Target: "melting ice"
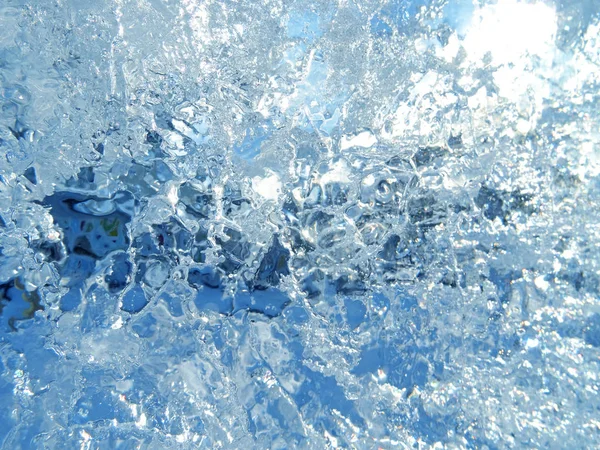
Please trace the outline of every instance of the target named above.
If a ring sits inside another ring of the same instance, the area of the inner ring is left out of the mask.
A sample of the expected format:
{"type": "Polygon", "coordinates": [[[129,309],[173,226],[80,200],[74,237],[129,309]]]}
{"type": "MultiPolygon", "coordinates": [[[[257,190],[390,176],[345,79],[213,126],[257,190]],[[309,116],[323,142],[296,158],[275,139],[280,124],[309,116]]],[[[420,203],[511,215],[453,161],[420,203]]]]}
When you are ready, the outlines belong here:
{"type": "Polygon", "coordinates": [[[0,330],[0,442],[2,448],[489,448],[538,447],[593,448],[599,445],[598,361],[600,344],[599,269],[600,143],[598,109],[600,5],[587,1],[514,0],[222,1],[204,0],[25,3],[11,0],[0,6],[0,330]]]}

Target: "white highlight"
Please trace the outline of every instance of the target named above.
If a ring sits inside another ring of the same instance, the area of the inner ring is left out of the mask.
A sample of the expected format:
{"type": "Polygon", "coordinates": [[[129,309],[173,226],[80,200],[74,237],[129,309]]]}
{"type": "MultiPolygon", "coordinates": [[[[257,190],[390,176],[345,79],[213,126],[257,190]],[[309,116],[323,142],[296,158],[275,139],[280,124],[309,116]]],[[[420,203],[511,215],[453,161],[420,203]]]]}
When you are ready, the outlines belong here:
{"type": "Polygon", "coordinates": [[[323,185],[336,182],[341,183],[348,183],[351,173],[349,168],[345,161],[340,160],[333,164],[331,169],[320,177],[320,183],[323,185]]]}
{"type": "Polygon", "coordinates": [[[554,39],[557,27],[555,11],[550,7],[542,3],[527,3],[514,0],[501,0],[495,5],[487,5],[474,14],[472,25],[468,31],[463,44],[471,59],[482,59],[489,51],[495,64],[504,64],[513,63],[527,55],[531,56],[536,55],[542,57],[547,56],[553,52],[554,46],[554,39]]]}
{"type": "Polygon", "coordinates": [[[252,188],[254,191],[265,199],[270,200],[277,200],[281,194],[282,188],[282,184],[279,178],[276,174],[272,173],[272,174],[266,177],[254,177],[252,180],[252,188]]]}
{"type": "Polygon", "coordinates": [[[357,147],[368,148],[372,146],[378,142],[376,137],[372,133],[368,131],[364,131],[354,136],[345,136],[341,138],[340,148],[343,150],[353,147],[357,147]]]}

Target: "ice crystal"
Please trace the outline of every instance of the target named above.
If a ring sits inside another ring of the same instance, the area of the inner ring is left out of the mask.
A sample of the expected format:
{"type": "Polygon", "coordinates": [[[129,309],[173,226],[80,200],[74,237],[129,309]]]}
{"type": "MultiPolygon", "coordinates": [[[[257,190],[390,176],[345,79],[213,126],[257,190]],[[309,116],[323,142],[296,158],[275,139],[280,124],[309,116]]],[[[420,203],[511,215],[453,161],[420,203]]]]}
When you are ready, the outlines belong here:
{"type": "Polygon", "coordinates": [[[134,0],[27,2],[9,0],[0,6],[0,405],[1,448],[592,448],[600,445],[598,411],[600,239],[600,95],[600,7],[592,1],[458,0],[288,1],[134,0]]]}

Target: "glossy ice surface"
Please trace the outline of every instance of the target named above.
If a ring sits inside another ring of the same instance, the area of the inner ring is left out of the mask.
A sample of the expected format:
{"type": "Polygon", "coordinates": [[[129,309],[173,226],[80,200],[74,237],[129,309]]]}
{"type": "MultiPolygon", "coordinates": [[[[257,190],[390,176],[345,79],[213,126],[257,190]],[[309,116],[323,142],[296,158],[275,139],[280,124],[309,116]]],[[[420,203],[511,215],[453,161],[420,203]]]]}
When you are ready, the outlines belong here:
{"type": "Polygon", "coordinates": [[[0,1],[0,446],[4,449],[190,449],[595,448],[600,446],[600,256],[600,3],[594,0],[325,0],[67,0],[37,1],[0,1]]]}

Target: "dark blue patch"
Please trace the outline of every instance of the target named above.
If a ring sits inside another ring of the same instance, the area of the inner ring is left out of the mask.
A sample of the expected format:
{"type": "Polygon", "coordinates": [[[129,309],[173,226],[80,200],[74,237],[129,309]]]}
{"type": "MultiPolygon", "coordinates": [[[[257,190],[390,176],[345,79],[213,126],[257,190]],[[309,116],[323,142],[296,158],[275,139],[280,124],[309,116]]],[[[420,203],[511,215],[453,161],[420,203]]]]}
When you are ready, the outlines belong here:
{"type": "Polygon", "coordinates": [[[221,286],[221,277],[218,271],[211,267],[206,267],[202,268],[193,268],[189,270],[188,275],[188,281],[193,287],[198,288],[202,286],[212,289],[219,289],[221,286]]]}
{"type": "Polygon", "coordinates": [[[503,207],[504,203],[499,192],[484,185],[480,189],[478,194],[475,200],[475,204],[482,210],[485,217],[490,220],[494,220],[496,218],[504,219],[504,214],[503,207]]]}
{"type": "Polygon", "coordinates": [[[73,286],[61,299],[59,303],[60,308],[63,312],[72,311],[74,310],[81,304],[82,296],[80,289],[73,286]]]}
{"type": "Polygon", "coordinates": [[[253,287],[256,289],[266,289],[271,286],[276,286],[279,284],[281,276],[288,275],[290,274],[288,263],[291,252],[281,245],[277,236],[274,236],[272,243],[268,251],[265,253],[254,278],[253,287]]]}
{"type": "Polygon", "coordinates": [[[134,285],[124,296],[122,302],[121,310],[130,313],[134,314],[140,312],[148,303],[148,301],[143,290],[139,285],[134,285]]]}
{"type": "Polygon", "coordinates": [[[350,299],[346,299],[345,303],[347,322],[352,329],[356,328],[363,322],[366,315],[366,307],[362,301],[350,299]]]}
{"type": "Polygon", "coordinates": [[[123,290],[131,282],[132,269],[132,265],[126,254],[122,253],[115,256],[109,272],[104,278],[110,293],[117,293],[123,290]]]}
{"type": "Polygon", "coordinates": [[[24,175],[25,178],[35,185],[38,183],[38,179],[36,169],[32,166],[25,170],[24,175]]]}
{"type": "Polygon", "coordinates": [[[595,347],[600,347],[600,314],[594,314],[587,319],[584,331],[584,339],[586,343],[595,347]]]}

